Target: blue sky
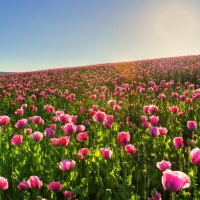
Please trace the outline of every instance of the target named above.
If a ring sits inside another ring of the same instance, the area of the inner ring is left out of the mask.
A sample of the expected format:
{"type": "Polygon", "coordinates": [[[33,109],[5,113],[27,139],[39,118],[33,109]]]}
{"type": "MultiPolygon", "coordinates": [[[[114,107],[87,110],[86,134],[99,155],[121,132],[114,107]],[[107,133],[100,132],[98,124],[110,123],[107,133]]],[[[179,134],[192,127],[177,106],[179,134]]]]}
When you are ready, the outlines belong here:
{"type": "Polygon", "coordinates": [[[164,57],[200,54],[200,1],[196,0],[170,0],[166,1],[160,0],[136,0],[61,0],[57,1],[53,0],[36,0],[32,1],[22,0],[13,1],[9,0],[0,0],[0,71],[25,71],[92,64],[136,60],[140,59],[164,57]]]}

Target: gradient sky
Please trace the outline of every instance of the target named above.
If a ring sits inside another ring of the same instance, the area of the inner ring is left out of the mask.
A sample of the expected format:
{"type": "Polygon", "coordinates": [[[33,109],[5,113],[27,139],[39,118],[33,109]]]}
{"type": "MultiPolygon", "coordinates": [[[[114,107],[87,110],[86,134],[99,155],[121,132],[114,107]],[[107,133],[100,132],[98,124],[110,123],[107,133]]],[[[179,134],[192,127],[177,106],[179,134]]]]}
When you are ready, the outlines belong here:
{"type": "Polygon", "coordinates": [[[71,66],[124,61],[152,58],[176,56],[200,54],[200,0],[94,0],[34,0],[30,1],[26,0],[2,0],[0,3],[0,71],[27,71],[71,66]]]}

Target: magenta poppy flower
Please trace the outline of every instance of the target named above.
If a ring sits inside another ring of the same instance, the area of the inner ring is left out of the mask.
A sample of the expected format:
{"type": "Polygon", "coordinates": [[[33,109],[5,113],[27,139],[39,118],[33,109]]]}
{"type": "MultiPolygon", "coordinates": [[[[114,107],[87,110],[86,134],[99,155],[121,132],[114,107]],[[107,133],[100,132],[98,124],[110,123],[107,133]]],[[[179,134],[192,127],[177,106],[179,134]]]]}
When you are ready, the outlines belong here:
{"type": "Polygon", "coordinates": [[[33,123],[40,125],[44,122],[41,121],[43,121],[41,117],[39,116],[33,116],[31,119],[33,123]]]}
{"type": "Polygon", "coordinates": [[[179,97],[179,94],[175,92],[173,94],[172,92],[172,97],[177,98],[179,97]]]}
{"type": "Polygon", "coordinates": [[[154,137],[158,137],[160,134],[158,127],[151,127],[149,133],[150,135],[154,137]]]}
{"type": "Polygon", "coordinates": [[[51,145],[53,146],[57,146],[59,143],[59,139],[57,138],[52,138],[51,141],[51,145]]]}
{"type": "Polygon", "coordinates": [[[76,132],[81,132],[85,131],[85,126],[83,125],[77,125],[76,128],[76,132]]]}
{"type": "Polygon", "coordinates": [[[64,133],[68,135],[69,134],[75,133],[76,131],[76,125],[73,123],[67,123],[69,124],[65,124],[65,126],[63,128],[64,133]]]}
{"type": "MultiPolygon", "coordinates": [[[[59,144],[62,146],[66,146],[64,147],[68,146],[68,145],[70,141],[70,136],[67,136],[59,138],[59,144]]],[[[55,139],[55,138],[54,137],[54,139],[55,139]]],[[[55,145],[54,144],[54,146],[55,146],[55,145]]]]}
{"type": "Polygon", "coordinates": [[[59,163],[59,168],[63,171],[65,172],[70,170],[76,167],[76,163],[73,159],[72,161],[68,160],[64,160],[59,163]]]}
{"type": "Polygon", "coordinates": [[[4,190],[8,189],[8,185],[9,187],[7,179],[5,179],[5,178],[0,176],[0,190],[4,190]]]}
{"type": "Polygon", "coordinates": [[[200,149],[199,148],[195,148],[190,152],[190,156],[192,164],[195,165],[200,166],[200,149]]]}
{"type": "Polygon", "coordinates": [[[38,132],[34,132],[32,135],[32,140],[35,141],[40,142],[43,138],[43,134],[41,132],[37,131],[38,132]]]}
{"type": "Polygon", "coordinates": [[[174,112],[174,114],[179,112],[179,108],[176,106],[172,106],[170,109],[173,114],[174,112]]]}
{"type": "Polygon", "coordinates": [[[124,146],[128,144],[130,140],[130,134],[125,132],[122,132],[118,133],[117,139],[118,143],[120,146],[124,146]]]}
{"type": "Polygon", "coordinates": [[[10,118],[7,116],[0,116],[0,126],[9,124],[10,122],[10,118]]]}
{"type": "Polygon", "coordinates": [[[110,148],[101,148],[100,150],[102,155],[105,160],[111,159],[112,155],[112,150],[111,152],[110,148]]]}
{"type": "Polygon", "coordinates": [[[184,146],[183,138],[181,137],[176,137],[173,139],[173,143],[176,149],[177,148],[180,149],[178,148],[183,148],[184,146]]]}
{"type": "Polygon", "coordinates": [[[32,133],[32,129],[31,128],[27,128],[26,130],[25,128],[25,133],[29,135],[32,133]]]}
{"type": "Polygon", "coordinates": [[[17,187],[19,190],[28,190],[29,188],[29,184],[25,181],[21,182],[20,182],[17,187]]]}
{"type": "Polygon", "coordinates": [[[155,115],[149,117],[149,118],[152,125],[152,126],[156,126],[158,124],[159,120],[159,116],[153,116],[155,115]]]}
{"type": "Polygon", "coordinates": [[[140,116],[140,121],[142,122],[147,121],[147,117],[145,116],[140,116]]]}
{"type": "Polygon", "coordinates": [[[51,128],[54,130],[57,128],[56,124],[51,124],[50,127],[51,128]]]}
{"type": "Polygon", "coordinates": [[[151,123],[147,121],[143,121],[141,124],[141,126],[145,128],[149,128],[151,125],[151,123]]]}
{"type": "Polygon", "coordinates": [[[158,107],[154,105],[150,105],[148,109],[148,113],[150,114],[154,114],[154,113],[158,112],[158,107]]]}
{"type": "Polygon", "coordinates": [[[156,191],[152,191],[152,197],[147,199],[148,200],[162,200],[162,196],[161,193],[160,193],[156,191]]]}
{"type": "Polygon", "coordinates": [[[105,121],[103,122],[111,124],[114,122],[114,116],[112,115],[107,115],[105,121]]]}
{"type": "Polygon", "coordinates": [[[50,105],[46,105],[45,104],[44,109],[51,113],[54,113],[55,112],[55,108],[52,106],[50,105]]]}
{"type": "Polygon", "coordinates": [[[90,151],[88,148],[83,148],[79,150],[77,154],[78,159],[82,159],[91,152],[90,151]]]}
{"type": "Polygon", "coordinates": [[[23,109],[19,109],[15,111],[15,114],[21,116],[23,116],[24,110],[23,109]]]}
{"type": "Polygon", "coordinates": [[[171,163],[168,161],[162,160],[161,162],[157,162],[156,166],[158,166],[156,167],[162,171],[167,170],[165,169],[170,169],[171,167],[171,163]]]}
{"type": "Polygon", "coordinates": [[[14,146],[18,145],[21,145],[23,141],[23,136],[21,135],[15,135],[11,138],[11,142],[14,146]]]}
{"type": "Polygon", "coordinates": [[[70,200],[74,199],[76,196],[72,191],[65,191],[64,190],[63,195],[69,199],[70,200]]]}
{"type": "Polygon", "coordinates": [[[48,138],[50,138],[54,136],[54,129],[50,128],[46,128],[44,132],[44,135],[48,138]]]}
{"type": "Polygon", "coordinates": [[[98,111],[98,105],[92,105],[92,109],[95,111],[98,111]]]}
{"type": "Polygon", "coordinates": [[[28,120],[26,119],[20,119],[22,120],[18,120],[15,125],[15,126],[17,129],[21,129],[25,128],[28,124],[28,120]]]}
{"type": "Polygon", "coordinates": [[[143,106],[143,113],[148,113],[149,107],[150,106],[143,106]]]}
{"type": "Polygon", "coordinates": [[[80,108],[80,114],[84,114],[86,111],[86,109],[84,108],[80,108]]]}
{"type": "Polygon", "coordinates": [[[129,154],[133,155],[137,152],[137,148],[133,145],[132,144],[128,144],[127,146],[126,144],[124,148],[126,153],[129,154]]]}
{"type": "Polygon", "coordinates": [[[172,192],[176,192],[182,189],[188,188],[190,186],[191,182],[189,177],[184,173],[180,171],[175,171],[167,170],[163,172],[162,180],[162,184],[164,189],[172,192]]]}
{"type": "Polygon", "coordinates": [[[110,100],[106,103],[112,107],[116,104],[116,101],[114,100],[110,100]]]}
{"type": "Polygon", "coordinates": [[[197,123],[194,121],[187,121],[187,125],[188,129],[192,130],[196,130],[197,128],[197,123]]]}
{"type": "Polygon", "coordinates": [[[120,111],[121,110],[121,106],[120,106],[116,104],[113,106],[113,110],[116,111],[120,111]]]}
{"type": "Polygon", "coordinates": [[[66,123],[70,123],[71,121],[71,116],[67,114],[61,113],[63,114],[59,114],[58,117],[59,122],[66,124],[66,123]]]}
{"type": "Polygon", "coordinates": [[[158,127],[160,135],[166,135],[168,131],[167,128],[163,127],[159,127],[159,129],[158,127]]]}
{"type": "Polygon", "coordinates": [[[94,116],[96,112],[97,111],[95,111],[92,109],[89,110],[89,115],[94,116]]]}
{"type": "Polygon", "coordinates": [[[98,123],[103,123],[105,121],[106,117],[106,116],[105,112],[99,112],[101,111],[97,112],[96,112],[93,117],[93,120],[98,123]]]}
{"type": "Polygon", "coordinates": [[[77,116],[73,115],[71,115],[71,122],[75,124],[76,124],[77,120],[77,116]]]}
{"type": "Polygon", "coordinates": [[[22,104],[21,107],[21,109],[26,110],[28,106],[26,105],[28,104],[22,104]]]}
{"type": "Polygon", "coordinates": [[[87,140],[88,138],[88,133],[86,132],[82,132],[77,135],[77,140],[83,142],[87,140]]]}
{"type": "Polygon", "coordinates": [[[53,191],[56,192],[60,192],[62,189],[62,184],[59,182],[52,182],[48,185],[48,189],[53,191]]]}
{"type": "Polygon", "coordinates": [[[40,181],[39,177],[35,176],[30,176],[30,177],[27,182],[30,188],[36,189],[40,189],[41,188],[43,184],[41,180],[40,181]]]}

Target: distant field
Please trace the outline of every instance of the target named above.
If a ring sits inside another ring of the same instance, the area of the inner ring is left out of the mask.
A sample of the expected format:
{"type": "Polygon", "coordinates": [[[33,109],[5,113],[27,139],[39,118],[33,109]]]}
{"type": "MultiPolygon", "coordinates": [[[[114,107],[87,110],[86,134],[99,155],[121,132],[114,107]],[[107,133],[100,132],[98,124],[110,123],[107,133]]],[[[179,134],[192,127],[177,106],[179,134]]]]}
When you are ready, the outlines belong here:
{"type": "Polygon", "coordinates": [[[152,200],[184,199],[185,200],[200,199],[200,139],[199,135],[200,119],[200,56],[188,56],[183,57],[155,59],[149,60],[86,66],[82,67],[68,68],[21,73],[1,75],[0,84],[0,199],[11,200],[61,199],[122,200],[141,200],[145,199],[152,200]]]}

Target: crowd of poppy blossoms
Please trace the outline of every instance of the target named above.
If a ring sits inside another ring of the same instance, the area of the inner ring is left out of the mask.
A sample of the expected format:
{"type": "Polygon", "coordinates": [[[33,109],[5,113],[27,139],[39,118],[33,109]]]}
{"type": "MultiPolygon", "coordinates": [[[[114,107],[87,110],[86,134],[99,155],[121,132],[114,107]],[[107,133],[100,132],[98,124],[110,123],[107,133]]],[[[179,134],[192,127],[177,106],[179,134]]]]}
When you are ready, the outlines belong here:
{"type": "Polygon", "coordinates": [[[200,119],[200,56],[182,57],[90,66],[0,75],[0,199],[10,200],[49,199],[67,199],[138,200],[146,199],[151,200],[200,199],[200,139],[199,135],[200,119]]]}

